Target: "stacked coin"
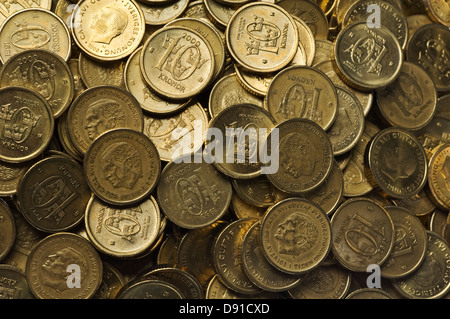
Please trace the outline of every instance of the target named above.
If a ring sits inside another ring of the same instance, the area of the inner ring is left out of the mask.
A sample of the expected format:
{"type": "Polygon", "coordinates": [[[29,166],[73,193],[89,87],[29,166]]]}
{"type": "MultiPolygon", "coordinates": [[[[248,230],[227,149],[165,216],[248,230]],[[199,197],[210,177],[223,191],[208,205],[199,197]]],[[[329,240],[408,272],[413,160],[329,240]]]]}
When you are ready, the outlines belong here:
{"type": "Polygon", "coordinates": [[[450,298],[450,103],[450,22],[444,1],[414,0],[288,0],[266,1],[234,0],[161,0],[81,1],[62,0],[33,2],[13,1],[0,10],[0,122],[0,273],[3,291],[0,298],[21,299],[224,299],[383,299],[390,298],[429,299],[450,298]]]}

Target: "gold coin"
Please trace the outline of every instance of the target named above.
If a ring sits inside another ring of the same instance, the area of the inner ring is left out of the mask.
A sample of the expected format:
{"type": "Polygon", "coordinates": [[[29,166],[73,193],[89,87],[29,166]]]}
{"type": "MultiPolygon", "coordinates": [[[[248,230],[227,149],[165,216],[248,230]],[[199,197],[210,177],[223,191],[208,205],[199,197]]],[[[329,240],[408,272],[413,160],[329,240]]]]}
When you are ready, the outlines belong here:
{"type": "Polygon", "coordinates": [[[202,0],[193,0],[195,1],[190,1],[187,8],[186,9],[183,13],[181,17],[193,18],[197,19],[201,19],[206,21],[211,22],[206,11],[207,10],[205,4],[206,3],[202,0]]]}
{"type": "Polygon", "coordinates": [[[115,299],[117,295],[120,290],[126,283],[125,279],[118,269],[108,262],[102,260],[103,268],[103,273],[101,285],[95,294],[91,299],[115,299]]]}
{"type": "Polygon", "coordinates": [[[71,54],[71,37],[67,26],[64,21],[51,11],[43,9],[33,8],[21,10],[9,16],[3,23],[0,28],[0,40],[2,44],[2,48],[0,51],[0,59],[3,64],[14,55],[20,52],[31,49],[45,49],[55,53],[66,61],[68,60],[71,54]]]}
{"type": "Polygon", "coordinates": [[[376,94],[378,109],[383,117],[390,125],[412,131],[418,130],[429,124],[435,115],[437,100],[437,92],[433,80],[423,68],[416,64],[405,61],[402,65],[400,72],[396,80],[387,87],[377,90],[376,94]]]}
{"type": "Polygon", "coordinates": [[[269,73],[281,70],[284,67],[291,63],[298,49],[298,32],[296,24],[293,18],[285,10],[278,6],[267,2],[256,2],[247,4],[241,7],[235,12],[230,20],[225,34],[228,51],[236,62],[245,69],[250,71],[262,73],[269,73]]]}
{"type": "Polygon", "coordinates": [[[204,0],[205,11],[208,18],[211,21],[219,28],[222,30],[226,29],[232,17],[236,10],[235,8],[225,5],[224,5],[216,0],[204,0]]]}
{"type": "Polygon", "coordinates": [[[74,41],[81,50],[92,58],[104,61],[110,61],[119,60],[129,55],[139,46],[144,35],[145,27],[144,15],[138,4],[133,0],[113,1],[101,0],[93,2],[85,0],[78,2],[73,18],[73,27],[72,32],[74,41]]]}
{"type": "Polygon", "coordinates": [[[262,161],[268,161],[267,165],[275,165],[274,161],[262,157],[271,153],[264,154],[263,147],[264,142],[271,129],[275,126],[275,122],[270,114],[264,109],[258,106],[251,104],[236,104],[223,110],[209,122],[209,128],[216,130],[221,133],[222,143],[217,139],[208,142],[205,152],[206,156],[212,156],[213,165],[221,172],[226,175],[233,178],[246,179],[253,178],[261,175],[262,165],[262,161]]]}
{"type": "Polygon", "coordinates": [[[310,27],[303,20],[296,16],[292,16],[296,24],[299,35],[299,46],[296,55],[290,64],[305,65],[311,66],[315,55],[316,45],[315,39],[310,27]],[[299,59],[298,55],[305,55],[305,61],[299,59]],[[303,54],[301,50],[305,51],[303,54]]]}
{"type": "Polygon", "coordinates": [[[2,240],[0,243],[0,261],[4,260],[5,258],[11,250],[13,246],[16,239],[16,233],[17,229],[15,219],[8,204],[2,199],[0,199],[0,232],[2,235],[2,240]]]}
{"type": "Polygon", "coordinates": [[[79,70],[79,59],[75,58],[70,58],[68,62],[67,61],[69,68],[70,69],[73,77],[74,87],[74,98],[78,97],[83,91],[87,89],[86,85],[84,82],[79,70]]]}
{"type": "Polygon", "coordinates": [[[258,97],[262,98],[266,96],[268,88],[274,76],[273,73],[266,74],[260,73],[254,73],[246,70],[242,68],[237,64],[235,62],[234,66],[235,72],[238,77],[239,82],[242,86],[245,89],[252,94],[256,95],[258,97]]]}
{"type": "Polygon", "coordinates": [[[4,161],[0,161],[0,196],[11,196],[16,194],[18,187],[20,183],[20,180],[27,170],[33,165],[36,160],[40,158],[40,157],[34,160],[17,163],[9,163],[4,161]]]}
{"type": "Polygon", "coordinates": [[[258,218],[256,219],[262,218],[266,211],[266,207],[257,207],[249,204],[240,198],[235,191],[234,191],[232,195],[231,204],[231,208],[234,214],[238,219],[249,218],[258,218]]]}
{"type": "Polygon", "coordinates": [[[333,57],[338,75],[349,85],[359,90],[368,91],[386,86],[393,82],[399,74],[403,59],[402,49],[396,37],[387,28],[382,25],[378,28],[370,28],[365,22],[355,22],[346,26],[338,35],[334,43],[333,57]]]}
{"type": "Polygon", "coordinates": [[[68,110],[67,125],[69,132],[69,136],[73,144],[79,153],[84,155],[94,140],[101,134],[112,129],[123,128],[127,128],[142,132],[143,128],[143,111],[133,95],[124,89],[114,86],[97,86],[88,89],[83,92],[73,101],[68,110]]]}
{"type": "Polygon", "coordinates": [[[319,39],[315,39],[315,53],[314,58],[312,64],[313,67],[321,62],[328,61],[332,60],[332,56],[333,44],[331,41],[327,40],[319,39]]]}
{"type": "Polygon", "coordinates": [[[335,85],[323,72],[308,66],[292,66],[279,72],[273,79],[268,89],[267,95],[265,100],[269,111],[278,124],[290,119],[297,118],[303,118],[313,121],[326,131],[332,126],[336,118],[338,107],[338,97],[335,85]]]}
{"type": "Polygon", "coordinates": [[[436,206],[434,204],[428,196],[426,191],[423,190],[418,193],[408,198],[402,199],[392,199],[392,201],[396,206],[404,208],[409,211],[417,217],[421,217],[426,216],[432,213],[436,210],[436,206]]]}
{"type": "Polygon", "coordinates": [[[281,271],[292,274],[304,274],[311,271],[320,265],[327,258],[331,245],[331,228],[330,221],[327,215],[319,206],[307,200],[299,198],[288,198],[276,204],[269,208],[261,224],[260,239],[262,243],[261,247],[267,260],[275,267],[281,271]]]}
{"type": "Polygon", "coordinates": [[[241,104],[248,103],[256,105],[263,107],[263,103],[262,99],[246,91],[240,83],[236,74],[237,73],[233,73],[225,76],[219,79],[214,85],[209,95],[208,105],[209,113],[213,119],[221,110],[236,104],[241,104]]]}
{"type": "Polygon", "coordinates": [[[25,9],[36,8],[44,9],[49,10],[52,8],[52,1],[50,0],[44,0],[40,1],[9,1],[4,3],[1,10],[0,11],[0,24],[2,24],[8,17],[17,12],[25,9]]]}
{"type": "Polygon", "coordinates": [[[151,196],[143,201],[131,206],[125,207],[119,207],[104,203],[93,195],[86,206],[85,221],[86,231],[91,242],[97,250],[105,254],[116,257],[133,257],[141,255],[153,245],[159,235],[159,231],[161,222],[159,207],[155,199],[151,196]]]}
{"type": "Polygon", "coordinates": [[[163,99],[152,91],[142,77],[140,67],[140,55],[142,48],[141,46],[131,54],[126,63],[124,70],[124,80],[126,89],[137,99],[142,109],[147,113],[164,115],[179,111],[186,107],[186,106],[190,100],[179,103],[167,99],[163,99]]]}
{"type": "Polygon", "coordinates": [[[333,234],[332,243],[332,252],[339,263],[344,267],[352,271],[359,272],[365,272],[370,264],[382,265],[389,256],[393,247],[395,235],[394,224],[386,209],[375,201],[362,197],[347,199],[334,213],[331,218],[331,224],[333,234]]]}
{"type": "Polygon", "coordinates": [[[87,181],[94,194],[107,203],[120,206],[138,203],[149,195],[153,190],[158,182],[161,172],[161,164],[158,152],[152,141],[147,136],[140,132],[129,129],[115,129],[106,132],[99,136],[91,145],[88,150],[84,159],[84,168],[87,181]]]}
{"type": "Polygon", "coordinates": [[[146,3],[142,1],[137,2],[143,12],[145,23],[152,26],[163,26],[172,21],[180,17],[185,11],[189,4],[189,0],[175,0],[173,1],[167,2],[164,4],[158,4],[158,5],[146,3]]]}
{"type": "Polygon", "coordinates": [[[415,14],[408,16],[406,16],[408,27],[408,37],[407,41],[409,44],[409,41],[412,36],[415,32],[415,31],[424,25],[428,24],[433,23],[433,22],[426,13],[422,14],[415,14]]]}
{"type": "Polygon", "coordinates": [[[17,201],[19,209],[28,222],[37,229],[44,232],[53,233],[72,229],[80,223],[84,217],[86,206],[89,200],[91,192],[85,179],[83,169],[81,165],[73,160],[66,157],[56,156],[52,156],[39,161],[28,169],[21,179],[17,193],[17,201]]]}
{"type": "Polygon", "coordinates": [[[180,289],[174,285],[162,280],[150,279],[137,279],[126,284],[119,292],[116,299],[170,299],[168,300],[177,299],[183,299],[185,298],[180,289]]]}
{"type": "Polygon", "coordinates": [[[214,75],[215,65],[215,61],[214,52],[209,42],[199,33],[189,28],[178,26],[170,26],[161,29],[152,34],[145,43],[142,50],[140,58],[140,64],[142,75],[147,83],[157,94],[170,99],[181,100],[190,98],[204,90],[209,84],[214,75]]]}
{"type": "Polygon", "coordinates": [[[449,263],[450,249],[446,240],[439,235],[431,231],[426,230],[427,241],[427,245],[425,257],[418,269],[408,276],[394,280],[393,284],[403,296],[409,299],[439,299],[445,296],[450,291],[450,282],[448,278],[450,270],[449,263]]]}
{"type": "Polygon", "coordinates": [[[440,24],[432,23],[423,26],[416,30],[410,39],[408,45],[406,52],[406,59],[410,62],[418,64],[430,75],[433,80],[437,90],[445,92],[450,90],[450,75],[448,71],[448,63],[450,51],[450,30],[446,27],[440,24]]]}
{"type": "Polygon", "coordinates": [[[74,84],[73,75],[67,63],[57,54],[47,50],[42,50],[30,49],[18,53],[9,59],[3,66],[0,73],[0,86],[4,87],[7,86],[26,87],[38,93],[46,99],[52,110],[53,117],[56,118],[66,111],[72,101],[74,94],[74,84]]]}
{"type": "Polygon", "coordinates": [[[450,142],[450,116],[446,115],[443,110],[447,108],[448,98],[444,96],[438,98],[436,109],[436,114],[428,124],[423,128],[419,130],[414,132],[416,136],[419,140],[425,149],[427,153],[430,157],[439,145],[444,144],[450,142]]]}
{"type": "Polygon", "coordinates": [[[348,294],[345,299],[393,299],[393,298],[390,294],[383,290],[376,288],[360,288],[348,294]]]}
{"type": "Polygon", "coordinates": [[[408,36],[408,26],[406,18],[401,9],[395,5],[385,0],[359,0],[351,5],[343,18],[342,27],[344,28],[348,25],[357,22],[362,22],[367,23],[372,11],[368,6],[377,6],[380,15],[379,19],[382,26],[384,26],[392,32],[397,39],[402,49],[405,50],[408,36]]]}
{"type": "Polygon", "coordinates": [[[426,8],[428,16],[432,19],[433,22],[441,24],[447,27],[450,27],[450,8],[448,4],[448,2],[441,0],[425,0],[423,2],[426,8]]]}
{"type": "Polygon", "coordinates": [[[84,53],[80,53],[78,61],[79,65],[79,72],[82,78],[83,82],[88,88],[98,86],[105,85],[109,85],[118,86],[123,88],[125,87],[124,78],[124,69],[126,61],[122,59],[114,61],[100,61],[92,59],[88,55],[84,53]]]}
{"type": "Polygon", "coordinates": [[[95,294],[101,283],[103,270],[102,261],[98,253],[88,240],[76,234],[63,232],[59,232],[48,236],[37,243],[28,257],[26,268],[26,276],[32,293],[39,299],[89,299],[95,294]],[[78,275],[78,280],[69,277],[74,270],[78,275]],[[67,273],[67,268],[71,271],[67,273]],[[79,289],[74,288],[79,285],[79,289]]]}
{"type": "Polygon", "coordinates": [[[227,212],[231,201],[232,191],[232,185],[228,179],[215,169],[213,165],[208,163],[202,159],[200,161],[191,154],[187,154],[167,164],[161,174],[161,179],[157,186],[157,193],[160,206],[163,212],[174,224],[187,229],[191,229],[203,227],[210,225],[217,221],[227,212]]]}
{"type": "Polygon", "coordinates": [[[383,264],[381,267],[381,275],[386,278],[401,278],[413,273],[419,267],[425,257],[427,245],[427,240],[426,229],[420,220],[405,208],[393,206],[389,206],[385,208],[393,221],[396,235],[396,239],[389,257],[383,264]]]}
{"type": "Polygon", "coordinates": [[[324,182],[331,172],[333,164],[333,156],[331,143],[326,133],[318,124],[306,119],[291,119],[277,125],[279,136],[279,145],[268,144],[268,153],[275,151],[279,152],[279,166],[276,172],[267,176],[271,183],[284,192],[292,194],[301,194],[312,190],[318,187],[324,182]]]}
{"type": "Polygon", "coordinates": [[[406,131],[396,128],[387,128],[378,133],[372,140],[367,148],[365,164],[366,168],[366,174],[370,182],[384,194],[389,197],[396,198],[407,198],[421,191],[424,187],[427,181],[428,161],[424,149],[415,136],[406,131]]]}
{"type": "Polygon", "coordinates": [[[0,98],[1,102],[0,117],[3,129],[0,133],[0,160],[15,163],[27,161],[35,158],[41,154],[51,141],[54,127],[54,118],[51,109],[47,102],[40,94],[23,87],[5,87],[0,90],[0,98]]]}
{"type": "Polygon", "coordinates": [[[440,208],[444,210],[450,210],[450,144],[447,144],[440,145],[429,161],[428,178],[428,185],[430,190],[429,194],[431,200],[440,208]]]}
{"type": "Polygon", "coordinates": [[[29,287],[25,273],[21,269],[16,266],[5,264],[0,264],[0,276],[3,282],[2,287],[3,292],[0,296],[0,300],[7,300],[16,299],[14,300],[23,299],[36,299],[29,287]]]}

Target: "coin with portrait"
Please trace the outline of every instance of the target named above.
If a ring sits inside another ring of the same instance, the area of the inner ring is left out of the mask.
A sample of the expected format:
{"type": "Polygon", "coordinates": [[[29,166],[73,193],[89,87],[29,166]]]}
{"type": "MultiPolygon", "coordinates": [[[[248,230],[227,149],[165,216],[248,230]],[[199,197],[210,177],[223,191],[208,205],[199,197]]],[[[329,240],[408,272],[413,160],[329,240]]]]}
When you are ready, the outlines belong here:
{"type": "Polygon", "coordinates": [[[439,146],[429,161],[429,169],[428,178],[429,192],[430,197],[436,205],[442,209],[446,210],[450,210],[450,144],[446,143],[439,146]]]}

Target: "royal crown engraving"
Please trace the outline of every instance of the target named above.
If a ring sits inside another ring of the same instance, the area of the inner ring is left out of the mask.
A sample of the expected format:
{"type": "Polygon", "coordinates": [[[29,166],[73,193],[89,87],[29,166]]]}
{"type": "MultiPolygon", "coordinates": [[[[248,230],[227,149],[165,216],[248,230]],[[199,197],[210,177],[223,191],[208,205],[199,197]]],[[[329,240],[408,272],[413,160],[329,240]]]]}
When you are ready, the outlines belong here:
{"type": "Polygon", "coordinates": [[[30,135],[33,129],[41,117],[34,114],[32,110],[26,107],[15,108],[11,106],[11,102],[0,106],[0,121],[2,129],[2,137],[8,139],[13,140],[15,143],[20,144],[26,141],[30,135]]]}

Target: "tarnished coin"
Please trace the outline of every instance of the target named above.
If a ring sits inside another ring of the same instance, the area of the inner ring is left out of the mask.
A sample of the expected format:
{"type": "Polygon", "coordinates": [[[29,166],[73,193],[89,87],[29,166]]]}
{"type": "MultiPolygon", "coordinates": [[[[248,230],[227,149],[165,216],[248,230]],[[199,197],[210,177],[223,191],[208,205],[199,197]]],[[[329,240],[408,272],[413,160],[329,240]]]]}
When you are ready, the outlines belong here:
{"type": "Polygon", "coordinates": [[[291,15],[279,6],[266,2],[255,2],[244,5],[235,12],[230,20],[225,33],[228,50],[236,63],[245,69],[253,72],[268,73],[278,71],[289,64],[295,56],[298,46],[298,32],[296,24],[291,15]]]}
{"type": "Polygon", "coordinates": [[[255,218],[259,219],[263,217],[266,211],[267,207],[259,207],[251,205],[246,202],[239,197],[236,192],[233,192],[232,198],[231,201],[231,208],[234,214],[238,219],[249,218],[255,218]]]}
{"type": "Polygon", "coordinates": [[[431,215],[429,218],[428,223],[428,227],[430,231],[434,232],[443,237],[444,237],[445,229],[446,229],[447,221],[449,214],[449,212],[441,210],[442,209],[436,209],[431,215]]]}
{"type": "Polygon", "coordinates": [[[260,236],[261,222],[259,221],[253,224],[248,230],[245,235],[242,244],[242,267],[249,280],[256,286],[266,291],[279,292],[285,291],[294,287],[304,280],[305,275],[294,275],[283,272],[273,266],[266,258],[262,250],[260,236]]]}
{"type": "Polygon", "coordinates": [[[32,293],[39,299],[89,299],[95,294],[101,283],[103,271],[102,261],[98,253],[88,240],[79,235],[63,232],[52,234],[39,241],[28,256],[26,268],[26,276],[32,293]]]}
{"type": "Polygon", "coordinates": [[[281,200],[287,197],[289,195],[282,192],[272,185],[266,176],[262,175],[252,179],[233,179],[232,182],[233,188],[239,197],[249,204],[253,206],[260,207],[268,207],[281,200]]]}
{"type": "Polygon", "coordinates": [[[77,3],[77,6],[73,14],[73,27],[72,32],[74,41],[81,50],[92,58],[104,61],[111,61],[118,60],[130,55],[140,44],[145,32],[145,22],[143,13],[138,4],[133,0],[114,1],[102,0],[93,2],[84,0],[77,3]]]}
{"type": "Polygon", "coordinates": [[[427,230],[427,246],[425,258],[417,270],[408,276],[403,278],[395,279],[393,283],[400,293],[407,298],[412,299],[436,299],[444,297],[450,289],[450,282],[449,278],[450,268],[450,248],[444,238],[434,232],[427,230]]]}
{"type": "MultiPolygon", "coordinates": [[[[360,22],[368,23],[366,22],[371,20],[371,16],[373,13],[373,7],[378,8],[379,16],[379,21],[380,25],[384,26],[392,32],[397,39],[402,49],[406,48],[408,33],[408,26],[406,17],[403,13],[401,8],[385,0],[360,0],[353,3],[348,9],[343,19],[342,24],[344,28],[351,23],[360,22]]],[[[378,25],[374,26],[378,28],[378,25]]]]}
{"type": "Polygon", "coordinates": [[[209,95],[208,105],[208,109],[210,114],[212,118],[216,116],[221,110],[233,105],[237,104],[241,104],[248,103],[256,105],[263,107],[263,100],[255,95],[248,92],[240,83],[237,76],[235,72],[225,76],[219,79],[214,85],[209,95]]]}
{"type": "Polygon", "coordinates": [[[390,294],[383,290],[378,288],[360,288],[348,294],[345,299],[393,299],[393,298],[390,294]]]}
{"type": "Polygon", "coordinates": [[[428,125],[435,115],[437,100],[438,99],[436,89],[433,80],[424,69],[417,64],[406,61],[402,65],[400,72],[396,80],[387,87],[377,90],[376,94],[377,106],[382,116],[390,125],[409,130],[418,130],[428,125]]]}
{"type": "Polygon", "coordinates": [[[4,87],[7,86],[26,87],[42,95],[47,101],[52,110],[54,118],[59,117],[69,106],[72,101],[74,94],[74,84],[73,75],[67,63],[57,54],[47,50],[42,50],[30,49],[18,53],[8,60],[3,66],[0,73],[0,86],[4,87]]]}
{"type": "Polygon", "coordinates": [[[80,53],[78,60],[79,66],[79,72],[83,80],[83,82],[88,88],[97,86],[108,85],[118,86],[123,88],[125,87],[124,78],[124,71],[126,60],[122,59],[114,61],[99,61],[94,59],[90,57],[84,53],[80,53]]]}
{"type": "Polygon", "coordinates": [[[6,87],[0,89],[0,121],[2,129],[0,132],[0,160],[15,163],[28,161],[37,157],[43,152],[50,142],[52,138],[54,127],[54,119],[52,111],[46,100],[39,94],[27,88],[19,87],[6,87]]]}
{"type": "MultiPolygon", "coordinates": [[[[277,171],[267,175],[268,179],[278,188],[287,193],[298,194],[310,191],[320,186],[330,174],[333,164],[333,156],[331,143],[325,131],[317,124],[307,119],[290,119],[276,126],[279,136],[279,142],[277,146],[271,143],[267,147],[269,155],[273,152],[278,152],[279,160],[279,166],[277,171]]],[[[269,135],[268,141],[272,140],[269,135]]]]}
{"type": "Polygon", "coordinates": [[[210,130],[215,134],[220,135],[219,138],[215,138],[206,145],[205,157],[212,157],[208,161],[212,161],[214,166],[222,173],[233,178],[246,179],[254,178],[262,174],[262,163],[268,167],[267,172],[277,165],[275,158],[270,152],[264,153],[263,145],[268,135],[275,125],[275,122],[269,112],[259,106],[251,104],[236,104],[224,109],[211,120],[209,126],[210,130]]]}
{"type": "Polygon", "coordinates": [[[124,80],[126,89],[137,99],[142,109],[148,113],[162,115],[170,114],[182,110],[188,104],[189,100],[186,102],[174,102],[167,99],[163,99],[152,91],[142,77],[140,67],[140,55],[142,50],[141,46],[132,53],[128,59],[124,69],[124,80]]]}
{"type": "Polygon", "coordinates": [[[215,61],[214,52],[210,43],[198,32],[182,26],[169,26],[158,30],[149,37],[143,46],[140,57],[140,64],[141,72],[146,83],[158,94],[169,99],[178,100],[188,99],[195,95],[200,93],[210,82],[214,75],[215,65],[215,61]]]}
{"type": "Polygon", "coordinates": [[[24,299],[35,299],[35,297],[31,291],[29,287],[27,279],[24,272],[20,268],[10,265],[4,264],[0,264],[0,277],[2,281],[2,292],[0,295],[0,300],[8,300],[15,299],[13,300],[24,299]]]}
{"type": "Polygon", "coordinates": [[[425,0],[427,1],[423,1],[427,11],[427,13],[431,20],[436,23],[439,23],[447,27],[450,27],[450,8],[445,0],[425,0]]]}
{"type": "Polygon", "coordinates": [[[364,120],[365,122],[364,112],[361,105],[355,95],[351,91],[344,87],[340,87],[336,86],[336,90],[338,99],[338,104],[336,118],[334,122],[327,132],[328,135],[333,148],[333,156],[341,155],[353,149],[360,139],[364,130],[364,120]]]}
{"type": "Polygon", "coordinates": [[[444,210],[450,210],[450,144],[446,143],[439,147],[431,158],[428,165],[428,185],[430,190],[429,195],[431,200],[440,208],[444,210]]]}
{"type": "Polygon", "coordinates": [[[8,254],[11,250],[13,246],[16,239],[16,224],[15,219],[8,204],[2,199],[0,202],[0,261],[2,261],[8,254]]]}
{"type": "Polygon", "coordinates": [[[145,1],[141,1],[137,2],[143,12],[145,23],[152,26],[162,26],[180,17],[185,11],[189,4],[189,0],[172,0],[165,3],[153,4],[155,3],[148,3],[145,1]]]}
{"type": "Polygon", "coordinates": [[[418,64],[431,76],[438,91],[446,91],[450,90],[449,56],[450,48],[450,31],[447,26],[435,23],[431,23],[423,26],[416,30],[410,38],[406,52],[406,59],[410,62],[418,64]]]}
{"type": "Polygon", "coordinates": [[[0,30],[0,40],[2,44],[2,48],[0,51],[0,59],[3,64],[14,55],[20,52],[31,49],[45,49],[55,53],[66,61],[68,60],[71,54],[71,39],[69,29],[64,21],[50,10],[34,8],[19,11],[9,16],[2,24],[0,30]]]}
{"type": "Polygon", "coordinates": [[[432,213],[436,210],[436,206],[430,199],[427,194],[426,190],[423,190],[418,193],[408,198],[400,199],[392,199],[392,201],[396,206],[405,208],[409,211],[414,215],[418,217],[422,217],[432,213]]]}
{"type": "Polygon", "coordinates": [[[406,276],[413,273],[421,264],[425,257],[425,253],[427,248],[427,240],[426,229],[420,220],[405,208],[394,206],[387,206],[386,209],[394,224],[395,234],[395,241],[391,252],[388,258],[381,267],[381,276],[388,278],[398,278],[406,276]]]}
{"type": "Polygon", "coordinates": [[[327,257],[331,246],[331,228],[330,221],[326,213],[317,205],[307,200],[299,198],[288,198],[276,204],[269,208],[261,224],[261,233],[262,249],[268,261],[275,267],[284,272],[292,274],[303,274],[312,270],[319,266],[327,257]]]}
{"type": "Polygon", "coordinates": [[[378,133],[370,143],[366,150],[365,164],[366,168],[366,175],[371,183],[383,193],[392,198],[407,198],[421,191],[427,182],[428,162],[425,152],[422,146],[415,136],[404,130],[393,127],[385,129],[378,133]]]}
{"type": "Polygon", "coordinates": [[[218,236],[215,242],[213,250],[213,259],[216,272],[219,278],[227,287],[236,292],[242,294],[255,294],[262,291],[261,289],[250,281],[244,270],[242,260],[242,245],[245,235],[249,229],[258,219],[239,219],[234,221],[225,227],[218,236]]]}
{"type": "Polygon", "coordinates": [[[334,43],[333,55],[337,73],[347,84],[359,90],[368,91],[383,87],[392,83],[398,75],[403,61],[403,56],[402,49],[396,37],[386,27],[382,25],[378,28],[370,28],[365,21],[363,22],[355,22],[345,27],[338,35],[334,43]]]}
{"type": "Polygon", "coordinates": [[[155,199],[151,196],[147,199],[134,205],[125,207],[119,207],[107,204],[99,200],[96,196],[92,196],[89,201],[86,207],[85,222],[86,231],[92,244],[102,253],[116,257],[132,257],[140,255],[149,250],[159,236],[159,232],[161,221],[161,217],[158,204],[155,199]]]}
{"type": "Polygon", "coordinates": [[[300,282],[297,286],[288,290],[289,295],[294,299],[343,299],[346,295],[350,288],[351,278],[351,272],[337,264],[331,265],[322,265],[308,273],[305,279],[300,282]]]}
{"type": "Polygon", "coordinates": [[[391,252],[394,243],[395,235],[394,223],[386,210],[377,202],[367,198],[359,197],[346,200],[335,212],[331,218],[331,224],[333,236],[332,241],[332,252],[338,262],[344,267],[352,271],[361,272],[365,272],[370,264],[375,264],[381,266],[386,260],[391,252]]]}
{"type": "Polygon", "coordinates": [[[152,192],[159,180],[161,172],[161,164],[158,152],[152,141],[145,134],[129,129],[115,129],[104,133],[95,140],[90,147],[84,159],[84,167],[86,179],[92,191],[96,195],[102,200],[110,204],[122,206],[136,203],[144,199],[152,192]]]}
{"type": "Polygon", "coordinates": [[[141,280],[138,280],[131,282],[124,286],[118,294],[116,299],[183,299],[185,298],[180,289],[174,285],[163,280],[149,279],[145,279],[141,280]]]}
{"type": "Polygon", "coordinates": [[[85,155],[94,140],[103,133],[113,129],[126,128],[142,132],[143,128],[143,111],[139,104],[132,94],[125,90],[116,86],[97,86],[88,89],[83,92],[73,101],[68,110],[67,127],[71,141],[80,154],[85,155]]]}
{"type": "Polygon", "coordinates": [[[91,192],[84,176],[83,167],[78,162],[66,157],[56,156],[52,156],[39,161],[28,169],[21,179],[17,193],[17,202],[21,212],[28,222],[37,229],[46,232],[52,233],[62,231],[66,231],[73,228],[83,220],[86,207],[90,197],[91,192]]]}
{"type": "Polygon", "coordinates": [[[152,116],[144,112],[144,124],[143,133],[149,137],[157,147],[161,160],[168,162],[177,157],[195,152],[200,150],[207,136],[208,116],[206,112],[200,103],[190,103],[185,109],[172,115],[162,116],[152,116]]]}
{"type": "Polygon", "coordinates": [[[22,162],[23,163],[11,163],[0,161],[0,196],[7,196],[16,195],[20,180],[25,173],[34,163],[36,159],[35,160],[22,162]]]}
{"type": "Polygon", "coordinates": [[[187,154],[172,161],[165,166],[161,174],[161,178],[157,186],[157,194],[160,206],[163,212],[174,224],[187,229],[201,228],[212,224],[221,218],[227,211],[231,201],[232,191],[232,186],[228,178],[215,169],[213,165],[208,163],[203,160],[200,161],[191,154],[187,154]]]}
{"type": "Polygon", "coordinates": [[[294,118],[303,118],[308,119],[316,123],[324,130],[328,130],[333,124],[336,118],[338,106],[338,98],[335,86],[331,80],[321,71],[309,66],[292,66],[279,72],[273,79],[270,84],[265,101],[269,111],[276,121],[278,123],[294,118]]]}

